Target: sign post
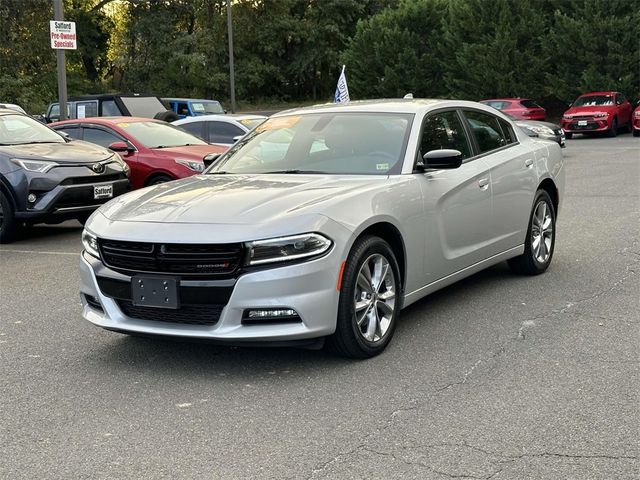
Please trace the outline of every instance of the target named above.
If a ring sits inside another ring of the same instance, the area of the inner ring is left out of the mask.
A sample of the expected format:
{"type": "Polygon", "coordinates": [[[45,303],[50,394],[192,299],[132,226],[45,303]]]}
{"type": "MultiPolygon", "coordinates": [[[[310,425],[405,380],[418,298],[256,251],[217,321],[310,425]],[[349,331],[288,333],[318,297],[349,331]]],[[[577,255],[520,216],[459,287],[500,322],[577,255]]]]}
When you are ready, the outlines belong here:
{"type": "Polygon", "coordinates": [[[67,117],[67,93],[66,70],[65,50],[69,49],[73,50],[77,49],[77,39],[76,35],[75,22],[65,22],[64,18],[62,0],[53,0],[54,10],[54,21],[50,21],[50,28],[51,48],[56,50],[59,104],[60,112],[60,120],[65,120],[67,117]]]}

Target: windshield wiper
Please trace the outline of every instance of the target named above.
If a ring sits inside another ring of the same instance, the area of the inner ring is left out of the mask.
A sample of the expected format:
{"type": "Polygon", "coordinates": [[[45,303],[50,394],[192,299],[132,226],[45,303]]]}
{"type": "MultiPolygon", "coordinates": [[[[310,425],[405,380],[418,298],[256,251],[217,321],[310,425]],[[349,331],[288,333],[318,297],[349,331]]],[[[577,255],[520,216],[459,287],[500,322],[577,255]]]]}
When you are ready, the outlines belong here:
{"type": "Polygon", "coordinates": [[[224,171],[211,171],[213,172],[208,172],[208,174],[213,175],[218,175],[227,174],[230,172],[224,171]]]}
{"type": "Polygon", "coordinates": [[[291,169],[286,169],[288,170],[270,171],[266,172],[262,172],[262,174],[325,174],[326,172],[314,170],[291,169]]]}
{"type": "Polygon", "coordinates": [[[58,143],[62,143],[64,142],[52,141],[27,141],[29,142],[24,142],[4,143],[0,144],[0,145],[5,146],[13,146],[22,145],[39,144],[58,143]]]}

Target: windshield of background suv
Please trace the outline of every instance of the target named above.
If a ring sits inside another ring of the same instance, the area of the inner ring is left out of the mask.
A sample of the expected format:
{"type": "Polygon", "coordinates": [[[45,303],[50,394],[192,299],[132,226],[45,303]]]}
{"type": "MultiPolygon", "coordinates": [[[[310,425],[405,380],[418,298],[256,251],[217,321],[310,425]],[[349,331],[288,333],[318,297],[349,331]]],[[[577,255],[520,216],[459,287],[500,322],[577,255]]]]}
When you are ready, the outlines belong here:
{"type": "Polygon", "coordinates": [[[124,121],[116,124],[143,145],[148,148],[164,148],[191,145],[207,145],[207,143],[187,132],[181,129],[163,122],[128,122],[124,121]]]}
{"type": "Polygon", "coordinates": [[[149,118],[153,118],[158,113],[167,110],[160,100],[156,97],[119,97],[129,112],[131,116],[135,116],[149,118]]]}
{"type": "Polygon", "coordinates": [[[613,96],[609,95],[595,95],[593,96],[584,96],[580,97],[575,101],[573,105],[574,107],[593,106],[602,106],[613,105],[613,96]]]}
{"type": "Polygon", "coordinates": [[[194,116],[213,114],[225,114],[224,110],[219,102],[215,101],[209,101],[205,102],[191,102],[191,106],[194,116]]]}
{"type": "Polygon", "coordinates": [[[274,173],[363,174],[384,175],[400,173],[413,114],[348,112],[344,113],[318,113],[277,117],[268,119],[235,145],[208,173],[212,174],[221,173],[257,174],[274,173]]]}
{"type": "Polygon", "coordinates": [[[0,145],[15,145],[37,143],[66,143],[64,139],[57,133],[32,118],[23,115],[17,114],[15,115],[4,115],[0,116],[0,145]]]}

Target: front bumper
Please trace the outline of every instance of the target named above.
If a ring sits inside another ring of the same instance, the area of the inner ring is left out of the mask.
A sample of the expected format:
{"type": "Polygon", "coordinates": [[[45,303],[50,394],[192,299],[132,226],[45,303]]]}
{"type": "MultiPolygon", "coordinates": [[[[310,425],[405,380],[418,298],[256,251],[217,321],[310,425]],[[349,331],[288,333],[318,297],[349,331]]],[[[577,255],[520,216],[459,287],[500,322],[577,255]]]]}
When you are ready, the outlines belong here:
{"type": "Polygon", "coordinates": [[[106,165],[104,171],[97,175],[89,167],[81,165],[55,168],[46,173],[32,172],[21,169],[11,172],[5,176],[15,195],[16,210],[15,214],[16,218],[29,223],[48,222],[54,223],[73,218],[78,218],[89,214],[112,198],[94,199],[94,186],[113,185],[113,198],[130,190],[129,178],[114,162],[106,165]],[[28,202],[27,196],[32,193],[36,198],[36,202],[28,202]]]}
{"type": "MultiPolygon", "coordinates": [[[[335,332],[339,292],[336,288],[341,261],[341,252],[334,246],[331,251],[323,257],[302,263],[244,273],[237,278],[222,280],[181,280],[179,290],[182,298],[205,298],[221,309],[214,313],[217,319],[207,324],[196,324],[173,320],[141,318],[139,312],[130,309],[127,300],[131,295],[131,277],[107,268],[101,261],[83,252],[80,262],[82,316],[93,324],[109,330],[146,335],[162,335],[190,339],[198,339],[236,344],[292,342],[323,337],[335,332]],[[260,308],[283,308],[296,310],[300,321],[271,322],[246,324],[242,321],[245,310],[260,308]]],[[[176,315],[181,312],[159,308],[164,313],[176,315]]],[[[183,302],[179,309],[190,308],[183,302]]]]}
{"type": "Polygon", "coordinates": [[[562,128],[565,132],[572,133],[604,132],[610,129],[609,118],[601,118],[576,119],[566,120],[562,119],[562,128]]]}

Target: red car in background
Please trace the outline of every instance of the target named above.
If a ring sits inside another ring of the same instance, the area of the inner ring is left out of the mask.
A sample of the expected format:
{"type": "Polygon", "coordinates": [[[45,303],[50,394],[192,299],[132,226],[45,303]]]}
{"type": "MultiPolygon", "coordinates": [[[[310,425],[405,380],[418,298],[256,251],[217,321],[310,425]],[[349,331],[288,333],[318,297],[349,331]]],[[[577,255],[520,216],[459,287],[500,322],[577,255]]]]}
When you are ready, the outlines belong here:
{"type": "Polygon", "coordinates": [[[103,146],[119,153],[131,169],[130,178],[131,184],[134,189],[186,177],[199,173],[221,153],[226,151],[226,147],[211,145],[183,130],[162,121],[135,117],[97,117],[50,123],[49,127],[66,134],[71,138],[82,140],[103,146]]]}
{"type": "Polygon", "coordinates": [[[632,126],[633,136],[640,136],[640,103],[636,108],[633,113],[632,120],[632,126]]]}
{"type": "Polygon", "coordinates": [[[623,94],[618,92],[609,91],[607,92],[594,92],[581,95],[563,115],[561,123],[567,139],[571,139],[574,133],[582,133],[605,132],[610,136],[616,136],[621,127],[631,130],[632,106],[623,94]]]}
{"type": "Polygon", "coordinates": [[[500,99],[495,99],[481,100],[480,103],[490,106],[511,116],[516,119],[525,120],[545,121],[546,117],[546,110],[532,100],[520,98],[502,98],[500,99]]]}

